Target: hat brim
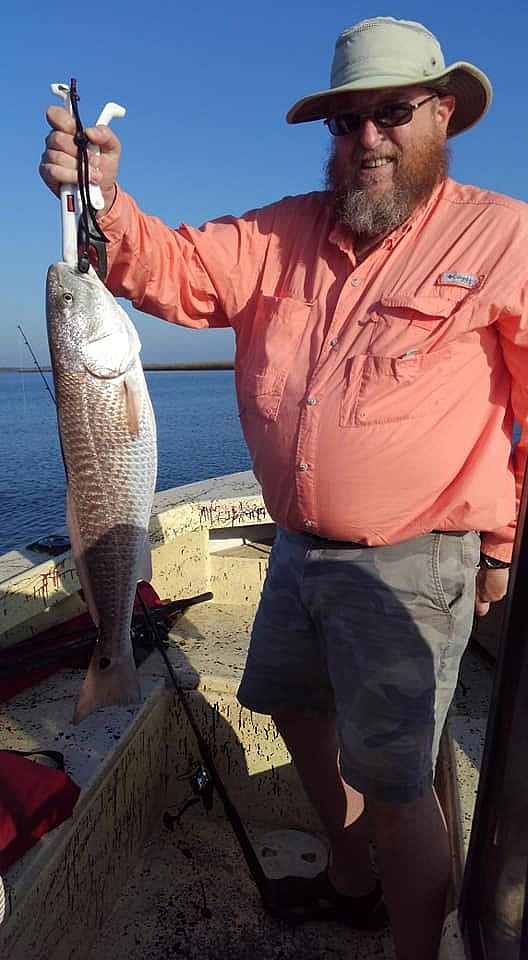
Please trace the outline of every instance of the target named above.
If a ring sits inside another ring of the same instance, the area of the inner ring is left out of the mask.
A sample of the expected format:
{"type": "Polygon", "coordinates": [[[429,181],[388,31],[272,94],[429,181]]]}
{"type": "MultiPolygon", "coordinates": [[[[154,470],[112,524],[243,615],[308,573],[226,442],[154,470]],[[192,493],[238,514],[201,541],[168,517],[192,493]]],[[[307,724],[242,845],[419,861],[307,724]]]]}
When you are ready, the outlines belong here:
{"type": "Polygon", "coordinates": [[[437,89],[444,94],[453,94],[456,99],[456,105],[448,126],[447,136],[451,137],[473,126],[487,112],[492,100],[492,86],[486,75],[476,67],[463,61],[459,61],[445,68],[442,72],[426,78],[413,80],[406,78],[403,82],[401,77],[387,76],[367,81],[357,80],[352,83],[322,91],[299,100],[287,113],[286,120],[291,124],[306,122],[324,119],[339,111],[339,100],[347,94],[358,91],[388,88],[400,88],[419,85],[432,89],[437,89]]]}

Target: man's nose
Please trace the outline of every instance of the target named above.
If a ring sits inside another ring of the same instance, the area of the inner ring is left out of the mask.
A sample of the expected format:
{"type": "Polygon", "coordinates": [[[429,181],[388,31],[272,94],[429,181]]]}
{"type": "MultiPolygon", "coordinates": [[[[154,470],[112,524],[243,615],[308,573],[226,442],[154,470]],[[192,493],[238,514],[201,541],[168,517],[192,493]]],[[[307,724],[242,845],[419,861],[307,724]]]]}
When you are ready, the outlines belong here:
{"type": "Polygon", "coordinates": [[[373,119],[369,118],[363,120],[360,128],[358,137],[359,141],[364,148],[371,149],[376,146],[385,139],[386,136],[384,131],[379,129],[373,119]]]}

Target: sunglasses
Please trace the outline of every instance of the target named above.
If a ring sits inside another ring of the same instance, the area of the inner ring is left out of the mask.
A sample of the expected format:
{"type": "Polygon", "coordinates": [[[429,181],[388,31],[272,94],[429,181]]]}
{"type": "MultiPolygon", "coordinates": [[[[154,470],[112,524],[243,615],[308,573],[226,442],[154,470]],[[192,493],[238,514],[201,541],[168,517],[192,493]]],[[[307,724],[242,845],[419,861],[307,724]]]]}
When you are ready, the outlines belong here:
{"type": "Polygon", "coordinates": [[[401,101],[385,104],[369,112],[361,113],[350,113],[339,115],[326,119],[325,122],[331,134],[337,137],[357,132],[366,120],[371,119],[378,129],[390,128],[407,124],[412,120],[415,111],[423,105],[438,97],[436,92],[424,99],[417,102],[401,101]]]}

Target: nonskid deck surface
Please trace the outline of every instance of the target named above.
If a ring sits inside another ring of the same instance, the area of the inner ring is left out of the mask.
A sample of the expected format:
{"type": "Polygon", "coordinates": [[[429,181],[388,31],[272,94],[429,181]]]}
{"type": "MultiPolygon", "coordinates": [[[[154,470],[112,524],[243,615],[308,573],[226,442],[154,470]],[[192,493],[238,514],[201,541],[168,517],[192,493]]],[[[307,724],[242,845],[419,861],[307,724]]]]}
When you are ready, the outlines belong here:
{"type": "MultiPolygon", "coordinates": [[[[142,692],[142,703],[126,707],[109,707],[94,713],[78,726],[72,724],[73,711],[84,673],[78,669],[64,669],[38,684],[23,691],[4,704],[0,713],[0,741],[4,749],[33,750],[51,749],[63,752],[66,771],[84,791],[88,791],[138,718],[143,715],[145,708],[165,686],[168,680],[167,670],[159,654],[154,651],[139,669],[142,692]]],[[[177,622],[172,632],[172,642],[167,651],[180,683],[187,689],[194,689],[202,677],[215,676],[226,689],[236,688],[243,666],[245,649],[254,611],[251,606],[205,604],[192,608],[177,622]]],[[[10,867],[4,878],[9,890],[14,887],[35,858],[42,855],[43,848],[52,846],[61,827],[46,836],[20,860],[10,867]]]]}
{"type": "MultiPolygon", "coordinates": [[[[157,834],[147,843],[135,871],[92,950],[89,960],[157,960],[161,958],[181,958],[185,960],[319,960],[394,960],[390,933],[360,933],[336,923],[311,923],[293,928],[270,917],[266,912],[229,824],[223,815],[220,801],[215,795],[213,813],[208,815],[200,805],[189,809],[171,831],[161,825],[157,834]]],[[[242,672],[254,611],[251,607],[209,604],[195,608],[170,631],[175,645],[170,654],[183,685],[193,688],[199,676],[201,688],[207,688],[213,676],[215,688],[235,693],[242,672]]],[[[276,820],[271,826],[243,819],[254,848],[260,852],[263,837],[281,827],[276,820]]]]}
{"type": "MultiPolygon", "coordinates": [[[[168,957],[210,960],[293,960],[342,960],[377,958],[393,959],[390,934],[358,934],[339,924],[313,923],[291,929],[266,915],[230,828],[221,815],[219,800],[215,799],[215,817],[207,817],[196,807],[186,813],[173,833],[162,828],[145,846],[140,861],[111,917],[97,917],[96,925],[104,925],[89,960],[145,960],[168,957]]],[[[181,684],[200,699],[210,697],[212,703],[229,694],[235,703],[220,725],[215,721],[215,735],[227,759],[234,764],[238,757],[235,777],[244,776],[246,787],[271,779],[272,788],[289,774],[288,768],[276,766],[268,739],[257,751],[257,767],[250,775],[245,771],[241,746],[232,737],[253,723],[252,717],[243,718],[236,706],[236,690],[243,667],[254,611],[252,605],[211,603],[192,608],[172,629],[169,655],[181,684]]],[[[79,727],[71,727],[71,714],[83,673],[65,670],[59,675],[6,703],[0,726],[6,746],[26,749],[44,747],[64,750],[67,771],[86,788],[140,711],[142,706],[97,712],[79,727]]],[[[468,769],[466,821],[471,820],[492,671],[472,651],[467,651],[452,712],[458,751],[468,769]]],[[[159,654],[152,654],[140,669],[144,702],[165,686],[167,675],[159,654]]],[[[282,783],[271,829],[277,829],[281,820],[290,821],[295,793],[282,783]]],[[[8,881],[16,881],[25,863],[37,853],[37,848],[9,871],[8,881]]],[[[267,829],[254,827],[243,814],[249,832],[255,838],[267,829]]],[[[250,804],[250,815],[266,818],[267,813],[250,804]]],[[[305,825],[303,812],[292,820],[305,825]]],[[[251,803],[259,798],[259,790],[251,793],[251,803]]],[[[53,844],[53,833],[40,846],[53,844]]],[[[248,759],[256,753],[250,741],[248,759]]],[[[196,753],[192,736],[189,751],[196,753]]]]}
{"type": "MultiPolygon", "coordinates": [[[[4,704],[0,713],[0,741],[4,749],[51,749],[63,751],[67,771],[83,789],[91,781],[102,761],[112,750],[154,691],[168,682],[167,670],[159,654],[154,651],[139,669],[143,703],[126,707],[108,707],[93,714],[77,727],[71,724],[74,708],[85,670],[66,668],[20,693],[4,704]]],[[[172,642],[167,651],[182,686],[188,689],[196,688],[201,678],[212,676],[224,681],[224,685],[235,690],[242,672],[254,608],[243,605],[219,605],[210,603],[192,608],[178,621],[172,632],[172,642]]]]}
{"type": "MultiPolygon", "coordinates": [[[[195,809],[184,814],[172,832],[164,827],[146,844],[140,862],[91,951],[90,960],[236,960],[385,960],[395,960],[390,932],[370,933],[352,931],[342,924],[314,922],[292,927],[270,917],[264,909],[228,822],[195,809]]],[[[256,849],[270,827],[249,822],[246,827],[256,849]]]]}

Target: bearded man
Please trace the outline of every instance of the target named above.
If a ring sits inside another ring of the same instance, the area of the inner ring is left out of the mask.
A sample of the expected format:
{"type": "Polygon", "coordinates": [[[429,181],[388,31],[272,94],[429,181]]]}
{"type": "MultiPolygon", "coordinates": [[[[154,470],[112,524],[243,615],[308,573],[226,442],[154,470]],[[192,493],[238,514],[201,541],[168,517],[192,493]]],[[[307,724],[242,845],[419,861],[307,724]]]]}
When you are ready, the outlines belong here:
{"type": "MultiPolygon", "coordinates": [[[[328,869],[314,880],[285,883],[276,910],[286,920],[338,918],[359,927],[379,927],[388,909],[398,960],[433,960],[437,955],[449,874],[449,842],[432,785],[439,740],[476,610],[481,615],[505,593],[526,451],[525,432],[511,455],[512,418],[525,425],[528,411],[527,208],[523,203],[449,180],[447,141],[475,124],[491,104],[491,86],[483,72],[463,61],[446,67],[438,41],[422,24],[383,17],[361,22],[338,37],[329,88],[298,101],[287,114],[289,123],[323,120],[334,140],[325,190],[283,200],[249,213],[174,231],[145,215],[116,184],[120,145],[112,131],[97,126],[87,133],[101,153],[91,155],[92,179],[101,186],[106,203],[100,223],[109,241],[108,287],[146,312],[194,328],[233,326],[236,337],[236,385],[242,425],[268,510],[278,526],[239,694],[242,705],[273,716],[327,833],[330,849],[328,869]],[[374,876],[369,852],[369,830],[373,830],[382,888],[374,876]]],[[[73,121],[59,108],[49,109],[50,132],[40,172],[52,190],[77,179],[73,121]]]]}

